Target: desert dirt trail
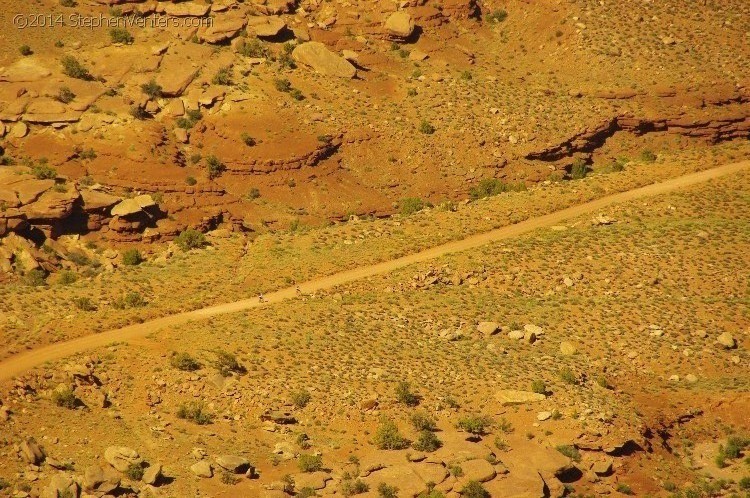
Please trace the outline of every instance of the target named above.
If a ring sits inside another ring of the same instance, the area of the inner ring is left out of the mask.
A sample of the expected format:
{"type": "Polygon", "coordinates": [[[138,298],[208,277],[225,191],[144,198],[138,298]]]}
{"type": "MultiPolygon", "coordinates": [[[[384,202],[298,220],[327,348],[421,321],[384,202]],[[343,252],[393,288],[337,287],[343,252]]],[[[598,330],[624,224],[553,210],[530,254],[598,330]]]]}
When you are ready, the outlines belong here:
{"type": "MultiPolygon", "coordinates": [[[[522,235],[537,229],[554,225],[578,216],[590,214],[611,205],[646,197],[662,194],[742,171],[750,168],[750,159],[674,178],[628,191],[610,195],[588,202],[487,232],[474,235],[395,259],[338,273],[299,284],[302,293],[310,293],[373,276],[383,274],[417,263],[437,258],[449,254],[473,249],[487,244],[522,235]]],[[[295,298],[297,293],[293,286],[264,295],[265,303],[260,303],[256,297],[163,317],[149,321],[42,347],[10,357],[0,363],[0,381],[5,381],[39,365],[89,350],[101,347],[116,341],[126,341],[142,337],[164,328],[223,314],[237,312],[295,298]]]]}

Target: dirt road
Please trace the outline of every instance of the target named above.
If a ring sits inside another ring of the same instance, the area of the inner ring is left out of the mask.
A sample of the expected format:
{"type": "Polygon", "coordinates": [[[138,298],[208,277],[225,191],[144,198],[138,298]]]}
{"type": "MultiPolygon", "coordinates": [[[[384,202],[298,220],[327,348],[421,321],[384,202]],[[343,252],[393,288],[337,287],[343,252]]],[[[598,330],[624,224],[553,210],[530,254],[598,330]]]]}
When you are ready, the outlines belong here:
{"type": "MultiPolygon", "coordinates": [[[[686,175],[632,190],[612,195],[494,230],[472,236],[389,261],[341,272],[300,284],[303,293],[311,293],[361,279],[390,272],[412,264],[437,258],[449,254],[472,249],[494,242],[525,234],[539,228],[548,227],[578,216],[594,213],[608,206],[640,198],[662,194],[731,174],[750,168],[750,159],[686,175]]],[[[163,328],[222,314],[231,313],[266,305],[297,297],[294,286],[264,295],[266,303],[260,303],[256,297],[169,316],[130,326],[43,347],[8,358],[0,363],[0,381],[4,381],[42,364],[106,345],[116,341],[126,341],[141,337],[163,328]]]]}

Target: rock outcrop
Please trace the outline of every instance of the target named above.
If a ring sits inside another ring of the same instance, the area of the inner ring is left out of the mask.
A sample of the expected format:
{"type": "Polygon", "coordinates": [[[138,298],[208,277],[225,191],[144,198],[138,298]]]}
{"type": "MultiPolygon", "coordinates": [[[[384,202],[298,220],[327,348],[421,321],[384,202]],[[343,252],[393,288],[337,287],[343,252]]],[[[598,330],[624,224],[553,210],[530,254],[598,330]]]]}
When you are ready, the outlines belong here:
{"type": "Polygon", "coordinates": [[[298,46],[293,50],[292,55],[295,60],[300,63],[311,68],[316,72],[324,76],[330,76],[350,79],[355,77],[357,73],[356,69],[352,64],[342,57],[329,50],[323,43],[317,42],[307,42],[298,46]]]}

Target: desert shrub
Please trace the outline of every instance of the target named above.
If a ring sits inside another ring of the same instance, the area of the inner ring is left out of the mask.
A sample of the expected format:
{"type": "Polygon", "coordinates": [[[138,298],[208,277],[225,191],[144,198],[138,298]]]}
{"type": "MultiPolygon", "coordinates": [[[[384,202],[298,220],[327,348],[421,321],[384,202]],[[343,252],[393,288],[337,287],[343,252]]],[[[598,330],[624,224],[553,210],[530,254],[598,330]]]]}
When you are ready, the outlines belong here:
{"type": "Polygon", "coordinates": [[[140,293],[135,291],[131,291],[121,297],[116,299],[112,302],[112,306],[116,309],[122,310],[132,308],[142,307],[147,304],[144,298],[140,293]]]}
{"type": "Polygon", "coordinates": [[[436,130],[436,128],[426,120],[422,120],[418,128],[419,132],[423,134],[427,134],[429,135],[433,134],[436,130]]]}
{"type": "Polygon", "coordinates": [[[508,14],[504,9],[499,9],[491,12],[484,17],[487,22],[499,23],[503,22],[507,18],[508,14]]]}
{"type": "Polygon", "coordinates": [[[386,418],[381,421],[374,435],[374,443],[379,449],[388,450],[398,450],[407,448],[409,445],[409,441],[400,434],[398,427],[394,421],[386,418]]]}
{"type": "Polygon", "coordinates": [[[612,387],[607,378],[603,375],[598,375],[595,380],[596,384],[605,389],[612,389],[612,387]]]}
{"type": "Polygon", "coordinates": [[[149,118],[150,114],[142,107],[138,105],[134,105],[130,107],[129,113],[132,117],[138,120],[145,120],[149,118]]]}
{"type": "Polygon", "coordinates": [[[222,376],[227,377],[233,373],[242,374],[246,372],[246,370],[239,362],[236,355],[223,350],[217,350],[213,352],[216,354],[216,359],[214,362],[214,366],[222,376]]]}
{"type": "Polygon", "coordinates": [[[71,91],[69,87],[64,86],[59,89],[57,96],[56,95],[55,99],[62,103],[67,104],[73,101],[76,97],[75,93],[71,91]]]}
{"type": "Polygon", "coordinates": [[[227,485],[235,485],[239,483],[241,479],[232,473],[228,471],[224,470],[221,474],[220,479],[221,483],[227,485]]]}
{"type": "Polygon", "coordinates": [[[740,457],[742,452],[750,445],[750,438],[747,438],[740,436],[735,435],[728,438],[726,447],[724,448],[724,452],[727,457],[731,459],[736,459],[740,457]]]}
{"type": "Polygon", "coordinates": [[[253,187],[248,191],[247,198],[253,200],[258,198],[261,196],[260,192],[258,188],[253,187]]]}
{"type": "Polygon", "coordinates": [[[461,491],[461,496],[468,498],[489,498],[492,496],[490,494],[483,486],[479,481],[472,480],[465,485],[461,491]]]}
{"type": "Polygon", "coordinates": [[[413,448],[418,451],[429,452],[435,451],[441,447],[442,443],[435,433],[429,430],[422,430],[419,434],[418,439],[412,445],[413,448]]]}
{"type": "Polygon", "coordinates": [[[417,498],[445,498],[445,495],[441,492],[437,490],[435,490],[433,485],[433,487],[419,494],[417,498]]]}
{"type": "Polygon", "coordinates": [[[576,376],[573,372],[569,367],[564,367],[559,371],[559,375],[562,381],[567,384],[574,385],[578,384],[578,380],[576,376]]]}
{"type": "Polygon", "coordinates": [[[63,388],[57,389],[52,392],[52,400],[57,406],[66,408],[70,409],[74,409],[77,404],[77,399],[73,391],[68,386],[63,388]]]}
{"type": "Polygon", "coordinates": [[[628,495],[633,495],[633,492],[629,485],[622,483],[618,483],[616,487],[616,491],[623,494],[628,495]]]}
{"type": "Polygon", "coordinates": [[[399,402],[408,406],[415,406],[419,404],[419,396],[411,391],[410,384],[406,381],[401,381],[397,384],[396,391],[396,397],[399,402]]]}
{"type": "Polygon", "coordinates": [[[507,434],[512,433],[514,430],[512,423],[505,418],[501,418],[497,425],[499,430],[504,433],[507,434]]]}
{"type": "Polygon", "coordinates": [[[10,488],[11,485],[10,482],[5,479],[1,477],[0,478],[0,490],[10,488]]]}
{"type": "Polygon", "coordinates": [[[59,273],[58,279],[58,283],[62,285],[69,285],[77,281],[78,277],[75,273],[69,270],[64,270],[59,273]]]}
{"type": "Polygon", "coordinates": [[[128,467],[124,473],[128,478],[134,481],[139,481],[143,478],[144,472],[144,466],[140,463],[131,463],[128,467]]]}
{"type": "Polygon", "coordinates": [[[125,29],[121,27],[117,27],[111,29],[109,33],[112,41],[114,43],[130,44],[134,42],[134,36],[125,29]]]}
{"type": "Polygon", "coordinates": [[[407,89],[407,96],[409,97],[413,97],[417,96],[418,92],[416,88],[411,88],[407,89]]]}
{"type": "Polygon", "coordinates": [[[35,164],[31,166],[31,174],[36,178],[40,180],[47,179],[55,179],[57,176],[57,170],[45,163],[35,164]]]}
{"type": "Polygon", "coordinates": [[[256,146],[257,142],[254,138],[244,131],[241,135],[241,140],[249,147],[256,146]]]}
{"type": "Polygon", "coordinates": [[[488,429],[494,424],[490,417],[483,415],[473,415],[460,419],[457,424],[457,427],[462,430],[476,436],[481,436],[487,433],[488,429]]]}
{"type": "Polygon", "coordinates": [[[125,251],[122,256],[122,261],[124,265],[131,266],[136,266],[143,262],[143,257],[138,249],[133,248],[125,251]]]}
{"type": "Polygon", "coordinates": [[[209,179],[214,179],[220,176],[226,170],[226,166],[214,155],[209,155],[205,160],[206,167],[207,173],[209,179]]]}
{"type": "Polygon", "coordinates": [[[174,242],[184,251],[201,248],[206,245],[205,235],[197,230],[191,229],[186,229],[178,235],[174,242]]]}
{"type": "Polygon", "coordinates": [[[532,392],[539,394],[546,394],[547,390],[547,388],[545,382],[539,379],[537,379],[532,382],[531,387],[532,392]]]}
{"type": "Polygon", "coordinates": [[[92,262],[87,255],[81,252],[75,251],[70,251],[67,256],[68,260],[78,266],[84,266],[88,265],[92,262]]]}
{"type": "Polygon", "coordinates": [[[43,270],[36,268],[38,269],[33,269],[27,272],[24,278],[25,284],[33,287],[37,287],[46,285],[46,274],[43,270]]]}
{"type": "Polygon", "coordinates": [[[182,371],[195,371],[201,369],[201,364],[187,352],[176,352],[171,355],[170,361],[170,365],[175,368],[182,371]]]}
{"type": "Polygon", "coordinates": [[[475,200],[489,197],[501,194],[502,193],[509,192],[526,191],[526,184],[522,182],[514,183],[507,183],[495,178],[490,178],[488,179],[482,179],[477,186],[473,187],[469,190],[469,197],[475,200]]]}
{"type": "Polygon", "coordinates": [[[747,476],[740,479],[738,485],[739,483],[739,488],[742,490],[750,490],[750,476],[747,476]]]}
{"type": "MultiPolygon", "coordinates": [[[[186,116],[178,118],[175,122],[178,127],[185,129],[190,129],[203,117],[202,112],[198,109],[194,109],[186,111],[186,116]]],[[[198,155],[199,159],[200,161],[200,155],[198,155]]],[[[195,164],[198,161],[194,161],[195,164]]]]}
{"type": "Polygon", "coordinates": [[[291,396],[292,401],[295,407],[299,409],[303,408],[311,401],[311,396],[310,392],[305,389],[301,389],[292,393],[291,396]]]}
{"type": "Polygon", "coordinates": [[[193,401],[192,402],[182,403],[178,408],[176,415],[178,418],[188,420],[198,425],[207,425],[213,422],[214,415],[206,410],[204,403],[193,401]]]}
{"type": "Polygon", "coordinates": [[[419,431],[435,431],[437,428],[435,420],[425,412],[417,412],[411,415],[410,420],[414,428],[419,431]]]}
{"type": "Polygon", "coordinates": [[[305,99],[304,95],[300,90],[296,88],[292,88],[289,92],[290,96],[296,100],[300,101],[305,99]]]}
{"type": "Polygon", "coordinates": [[[583,159],[578,158],[572,163],[571,168],[570,175],[571,179],[582,179],[586,177],[589,171],[589,167],[588,166],[583,159]]]}
{"type": "Polygon", "coordinates": [[[581,459],[581,455],[579,451],[575,446],[571,445],[558,445],[556,448],[560,453],[574,461],[578,463],[581,459]]]}
{"type": "Polygon", "coordinates": [[[151,79],[150,81],[141,85],[142,92],[151,98],[158,98],[162,96],[162,92],[163,90],[161,86],[157,83],[155,79],[151,79]]]}
{"type": "Polygon", "coordinates": [[[316,490],[308,486],[307,486],[298,490],[295,495],[296,498],[309,498],[318,496],[316,490]]]}
{"type": "Polygon", "coordinates": [[[657,157],[657,155],[652,151],[648,149],[646,149],[641,152],[640,157],[641,161],[647,163],[652,163],[656,161],[657,157]]]}
{"type": "Polygon", "coordinates": [[[188,186],[192,186],[197,184],[197,180],[193,177],[192,176],[188,176],[185,181],[185,182],[188,186]]]}
{"type": "Polygon", "coordinates": [[[227,86],[232,85],[232,78],[233,76],[231,67],[226,66],[219,69],[212,79],[212,83],[216,85],[220,85],[227,86]]]}
{"type": "Polygon", "coordinates": [[[79,310],[84,311],[96,311],[96,306],[90,298],[86,297],[79,297],[73,299],[73,303],[79,310]]]}
{"type": "Polygon", "coordinates": [[[238,49],[238,53],[243,56],[247,57],[258,58],[264,58],[268,56],[268,49],[264,46],[260,40],[256,39],[251,39],[253,40],[243,42],[238,49]]]}
{"type": "Polygon", "coordinates": [[[296,437],[296,442],[298,446],[303,449],[308,449],[311,445],[309,436],[305,433],[301,433],[296,437]]]}
{"type": "MultiPolygon", "coordinates": [[[[98,156],[93,148],[85,149],[78,147],[76,149],[76,153],[79,158],[85,160],[89,160],[94,159],[98,156]]],[[[93,184],[93,180],[89,177],[83,177],[80,181],[80,183],[85,184],[90,181],[89,185],[93,184]]]]}
{"type": "Polygon", "coordinates": [[[64,56],[61,61],[63,68],[63,74],[72,78],[84,80],[92,80],[93,78],[89,71],[73,56],[64,56]]]}
{"type": "Polygon", "coordinates": [[[354,479],[350,478],[342,480],[341,485],[341,491],[343,495],[347,497],[351,496],[365,493],[369,491],[369,485],[360,479],[354,479]]]}
{"type": "Polygon", "coordinates": [[[401,201],[400,206],[400,212],[402,216],[408,216],[415,213],[420,211],[425,208],[425,203],[422,199],[418,198],[406,198],[401,201]]]}
{"type": "Polygon", "coordinates": [[[292,56],[294,45],[290,43],[284,43],[282,52],[279,55],[277,60],[279,64],[282,68],[290,69],[294,69],[297,67],[295,62],[292,56]]]}
{"type": "Polygon", "coordinates": [[[497,449],[501,451],[508,451],[510,448],[509,444],[503,439],[501,437],[497,436],[494,440],[494,444],[497,449]]]}
{"type": "Polygon", "coordinates": [[[303,472],[315,472],[321,470],[323,467],[322,457],[318,455],[304,454],[300,454],[298,464],[299,469],[303,472]]]}
{"type": "Polygon", "coordinates": [[[274,86],[278,91],[287,93],[291,91],[293,87],[292,86],[291,82],[287,79],[276,78],[273,82],[274,82],[274,86]]]}
{"type": "Polygon", "coordinates": [[[76,0],[60,0],[60,2],[59,2],[62,7],[74,7],[78,4],[74,1],[76,0]]]}
{"type": "Polygon", "coordinates": [[[398,488],[394,486],[386,484],[385,482],[381,482],[377,489],[379,498],[398,498],[398,488]]]}
{"type": "Polygon", "coordinates": [[[20,45],[19,50],[20,54],[24,56],[28,56],[33,54],[33,52],[29,45],[20,45]]]}

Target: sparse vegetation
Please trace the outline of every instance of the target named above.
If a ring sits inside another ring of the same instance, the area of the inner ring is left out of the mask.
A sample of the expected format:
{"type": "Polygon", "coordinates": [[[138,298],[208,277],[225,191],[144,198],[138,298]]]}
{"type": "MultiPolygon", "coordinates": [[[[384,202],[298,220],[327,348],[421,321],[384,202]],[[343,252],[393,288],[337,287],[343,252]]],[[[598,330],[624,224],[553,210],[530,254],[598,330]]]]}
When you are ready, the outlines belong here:
{"type": "Polygon", "coordinates": [[[569,445],[560,445],[555,448],[560,452],[560,453],[574,461],[578,463],[581,459],[581,455],[579,451],[575,446],[569,445]]]}
{"type": "Polygon", "coordinates": [[[194,249],[200,249],[204,247],[207,242],[204,234],[194,229],[186,229],[185,231],[181,232],[175,240],[175,243],[184,251],[188,251],[194,249]]]}
{"type": "Polygon", "coordinates": [[[199,425],[207,425],[213,423],[214,416],[212,413],[208,412],[205,406],[202,402],[192,401],[191,402],[183,403],[179,405],[176,415],[178,418],[187,420],[199,425]]]}
{"type": "Polygon", "coordinates": [[[493,420],[489,417],[484,415],[474,415],[466,417],[459,420],[456,427],[475,436],[481,436],[485,435],[493,424],[493,420]]]}
{"type": "Polygon", "coordinates": [[[134,42],[134,38],[132,34],[124,28],[120,27],[116,27],[111,29],[109,33],[112,42],[119,44],[131,44],[134,42]]]}
{"type": "Polygon", "coordinates": [[[62,388],[55,389],[52,393],[52,400],[57,406],[69,409],[75,409],[77,405],[78,401],[73,391],[68,387],[60,387],[62,388]]]}
{"type": "Polygon", "coordinates": [[[163,88],[157,83],[155,79],[151,79],[150,81],[141,85],[141,89],[144,94],[151,98],[160,98],[162,95],[163,88]]]}
{"type": "Polygon", "coordinates": [[[301,471],[306,473],[315,472],[321,470],[323,467],[322,457],[318,455],[304,454],[300,454],[298,461],[298,466],[301,471]]]}
{"type": "Polygon", "coordinates": [[[179,370],[186,371],[190,372],[199,370],[201,366],[200,362],[194,358],[187,352],[174,352],[170,358],[170,365],[175,368],[179,370]]]}
{"type": "Polygon", "coordinates": [[[436,129],[433,125],[426,120],[422,120],[419,125],[418,129],[420,133],[430,135],[435,133],[436,129]]]}
{"type": "Polygon", "coordinates": [[[129,266],[136,266],[143,262],[143,257],[139,250],[134,248],[132,248],[125,251],[122,256],[122,261],[124,265],[129,266]]]}
{"type": "Polygon", "coordinates": [[[301,409],[307,406],[310,401],[312,397],[309,391],[303,389],[292,392],[291,398],[293,403],[296,408],[301,409]]]}
{"type": "Polygon", "coordinates": [[[72,92],[68,86],[64,86],[60,88],[55,99],[62,103],[67,104],[73,101],[76,97],[75,93],[72,92]]]}
{"type": "Polygon", "coordinates": [[[481,180],[477,186],[471,188],[469,192],[470,198],[474,199],[474,200],[493,196],[508,192],[526,191],[526,186],[523,182],[513,183],[507,183],[495,178],[481,180]]]}
{"type": "Polygon", "coordinates": [[[83,80],[91,80],[94,78],[87,69],[73,56],[64,56],[61,61],[63,68],[63,73],[72,78],[83,80]]]}
{"type": "Polygon", "coordinates": [[[384,418],[380,423],[375,433],[373,442],[379,449],[386,450],[398,450],[407,448],[410,442],[406,438],[402,436],[396,424],[392,419],[384,418]]]}
{"type": "Polygon", "coordinates": [[[211,156],[206,157],[205,162],[207,173],[208,179],[214,179],[222,175],[225,170],[226,172],[226,167],[223,162],[213,155],[209,155],[211,156]]]}

